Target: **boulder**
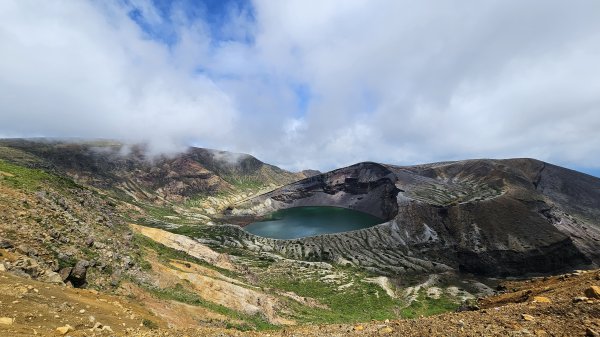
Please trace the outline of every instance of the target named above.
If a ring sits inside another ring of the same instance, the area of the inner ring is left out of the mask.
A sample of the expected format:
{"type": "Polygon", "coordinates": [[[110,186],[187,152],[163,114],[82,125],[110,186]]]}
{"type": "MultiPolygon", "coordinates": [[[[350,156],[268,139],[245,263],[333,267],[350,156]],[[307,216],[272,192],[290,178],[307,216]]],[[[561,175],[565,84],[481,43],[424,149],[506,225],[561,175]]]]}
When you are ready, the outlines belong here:
{"type": "Polygon", "coordinates": [[[63,284],[63,280],[62,276],[58,273],[51,271],[47,271],[45,274],[43,279],[42,280],[43,282],[50,283],[59,284],[63,284]]]}
{"type": "Polygon", "coordinates": [[[61,269],[60,270],[58,274],[59,274],[62,280],[62,282],[66,282],[68,279],[71,273],[72,268],[70,267],[66,267],[61,269]]]}
{"type": "Polygon", "coordinates": [[[68,285],[72,285],[73,287],[78,288],[84,287],[87,283],[86,278],[87,274],[87,270],[91,263],[83,259],[76,262],[75,266],[62,268],[59,272],[61,278],[64,283],[68,285]]]}
{"type": "Polygon", "coordinates": [[[67,324],[67,325],[60,327],[56,328],[57,333],[61,335],[66,335],[66,334],[75,330],[73,327],[67,324]]]}
{"type": "Polygon", "coordinates": [[[480,308],[476,299],[466,299],[468,300],[463,301],[456,311],[458,312],[467,311],[476,311],[480,309],[480,308]]]}
{"type": "Polygon", "coordinates": [[[541,296],[534,296],[533,301],[533,302],[540,303],[549,303],[553,302],[547,297],[541,296]]]}
{"type": "Polygon", "coordinates": [[[73,286],[77,288],[85,286],[86,282],[87,269],[91,263],[85,260],[79,260],[75,265],[71,271],[68,279],[73,285],[73,286]]]}
{"type": "Polygon", "coordinates": [[[521,317],[523,320],[528,321],[533,321],[535,318],[531,315],[526,314],[522,314],[521,317]]]}
{"type": "Polygon", "coordinates": [[[38,278],[44,271],[36,261],[30,258],[21,256],[23,257],[18,258],[15,262],[11,264],[9,270],[16,274],[20,274],[24,276],[28,276],[32,278],[38,278]]]}
{"type": "Polygon", "coordinates": [[[585,290],[585,295],[590,298],[600,299],[600,287],[598,286],[591,286],[585,290]]]}
{"type": "Polygon", "coordinates": [[[0,324],[5,325],[12,325],[14,322],[14,318],[6,317],[0,317],[0,324]]]}
{"type": "Polygon", "coordinates": [[[600,337],[600,333],[597,332],[591,328],[587,327],[585,336],[588,337],[600,337]]]}
{"type": "Polygon", "coordinates": [[[14,247],[14,246],[11,241],[4,239],[0,239],[0,249],[9,249],[14,247]]]}

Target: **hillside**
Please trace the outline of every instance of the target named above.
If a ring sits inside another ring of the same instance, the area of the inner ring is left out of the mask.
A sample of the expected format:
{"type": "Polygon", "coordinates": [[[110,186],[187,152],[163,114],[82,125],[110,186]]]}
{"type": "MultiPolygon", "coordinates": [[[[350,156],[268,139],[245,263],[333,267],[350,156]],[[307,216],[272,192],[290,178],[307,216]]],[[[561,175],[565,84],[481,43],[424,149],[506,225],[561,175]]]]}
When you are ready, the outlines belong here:
{"type": "Polygon", "coordinates": [[[127,145],[111,141],[69,142],[65,141],[10,139],[0,141],[0,159],[28,167],[45,169],[63,175],[67,175],[79,183],[85,184],[111,192],[117,195],[122,194],[137,200],[151,201],[155,203],[180,202],[199,194],[208,195],[252,187],[277,186],[295,181],[303,175],[288,172],[264,163],[249,155],[199,148],[189,148],[186,152],[167,155],[154,155],[148,154],[144,145],[127,145]]]}
{"type": "MultiPolygon", "coordinates": [[[[118,335],[162,336],[247,335],[350,335],[401,334],[418,335],[468,332],[477,335],[487,328],[492,335],[524,334],[523,329],[541,328],[551,335],[564,335],[569,329],[583,333],[587,327],[598,332],[598,300],[580,301],[573,307],[572,300],[598,281],[592,272],[498,286],[506,275],[555,274],[580,267],[596,268],[599,254],[600,182],[595,178],[535,160],[474,160],[403,167],[373,163],[363,163],[325,173],[310,171],[297,174],[284,171],[248,155],[194,148],[173,156],[148,156],[141,145],[130,147],[111,141],[76,142],[28,140],[0,140],[0,335],[57,335],[56,328],[72,326],[71,337],[89,334],[98,321],[118,335]],[[310,205],[342,206],[382,217],[382,224],[363,230],[290,240],[277,240],[253,236],[234,223],[244,224],[277,209],[310,205]],[[452,314],[459,306],[472,306],[478,297],[482,311],[452,314]],[[542,293],[553,301],[549,307],[531,303],[532,296],[542,293]],[[535,321],[522,321],[521,312],[534,316],[535,321]]],[[[96,326],[95,335],[112,334],[96,326]]]]}
{"type": "Polygon", "coordinates": [[[156,336],[168,337],[197,336],[314,336],[493,336],[597,336],[600,331],[600,293],[593,298],[592,286],[600,284],[600,270],[596,270],[523,281],[509,281],[501,286],[508,291],[480,300],[477,310],[438,315],[424,318],[348,324],[298,326],[264,332],[247,332],[202,324],[192,329],[176,325],[167,326],[164,321],[148,312],[147,304],[143,307],[128,298],[108,295],[89,290],[71,289],[16,277],[0,271],[0,316],[10,312],[10,317],[0,317],[0,336],[61,336],[57,329],[62,328],[71,336],[109,336],[113,335],[145,337],[156,336]]]}

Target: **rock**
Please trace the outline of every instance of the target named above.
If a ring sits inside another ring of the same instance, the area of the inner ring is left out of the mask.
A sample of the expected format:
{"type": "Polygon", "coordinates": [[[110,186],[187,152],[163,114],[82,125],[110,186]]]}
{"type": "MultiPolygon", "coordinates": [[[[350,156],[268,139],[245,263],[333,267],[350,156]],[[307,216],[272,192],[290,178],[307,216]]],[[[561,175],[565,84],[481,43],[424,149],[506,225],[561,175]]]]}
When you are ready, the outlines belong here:
{"type": "Polygon", "coordinates": [[[114,287],[118,286],[121,280],[121,276],[122,276],[120,271],[114,271],[110,278],[110,285],[114,287]]]}
{"type": "Polygon", "coordinates": [[[600,337],[600,333],[599,333],[592,329],[588,327],[587,329],[586,327],[586,332],[585,336],[588,337],[600,337]]]}
{"type": "Polygon", "coordinates": [[[32,257],[38,256],[39,254],[39,252],[35,249],[34,248],[24,244],[22,244],[16,247],[17,252],[19,252],[25,255],[32,257]]]}
{"type": "Polygon", "coordinates": [[[8,269],[17,274],[20,274],[24,276],[28,276],[32,278],[37,278],[45,272],[39,265],[36,261],[30,258],[22,256],[15,261],[8,269]]]}
{"type": "Polygon", "coordinates": [[[548,336],[548,333],[544,330],[535,330],[534,334],[536,335],[534,336],[543,337],[548,336]]]}
{"type": "Polygon", "coordinates": [[[73,327],[67,324],[67,325],[60,327],[56,328],[57,333],[61,334],[59,335],[64,335],[75,330],[73,327]]]}
{"type": "Polygon", "coordinates": [[[124,268],[127,270],[131,268],[135,265],[134,261],[129,256],[125,256],[123,259],[124,268]]]}
{"type": "Polygon", "coordinates": [[[60,275],[61,279],[62,282],[66,282],[70,275],[72,268],[70,267],[65,267],[61,269],[60,270],[58,274],[60,275]]]}
{"type": "Polygon", "coordinates": [[[84,279],[86,275],[87,269],[90,265],[89,261],[83,260],[79,260],[75,265],[71,273],[71,277],[72,276],[79,279],[84,279]]]}
{"type": "Polygon", "coordinates": [[[354,328],[354,331],[362,331],[364,330],[364,326],[360,325],[356,325],[354,328]]]}
{"type": "Polygon", "coordinates": [[[552,303],[552,302],[548,297],[540,296],[536,296],[533,298],[533,302],[540,303],[552,303]]]}
{"type": "Polygon", "coordinates": [[[93,246],[95,241],[94,238],[91,237],[87,239],[86,242],[86,246],[91,247],[93,246]]]}
{"type": "Polygon", "coordinates": [[[382,333],[388,334],[393,332],[394,331],[393,329],[389,327],[386,327],[380,330],[381,334],[382,333]]]}
{"type": "Polygon", "coordinates": [[[73,287],[78,288],[82,287],[86,285],[86,281],[87,269],[91,263],[85,260],[81,260],[76,263],[74,267],[68,267],[62,268],[59,272],[61,278],[67,285],[71,284],[73,287]]]}
{"type": "Polygon", "coordinates": [[[588,298],[583,296],[584,297],[574,297],[572,300],[573,303],[576,303],[586,301],[588,300],[588,298]]]}
{"type": "MultiPolygon", "coordinates": [[[[100,322],[96,322],[90,330],[91,331],[99,331],[101,330],[103,326],[100,322]]],[[[92,322],[96,319],[94,317],[94,320],[90,319],[90,322],[92,322]]],[[[94,316],[89,316],[92,317],[94,316]]]]}
{"type": "Polygon", "coordinates": [[[0,239],[0,249],[9,249],[14,247],[14,246],[11,241],[4,239],[0,239]]]}
{"type": "Polygon", "coordinates": [[[12,325],[14,322],[14,318],[6,317],[0,317],[0,324],[7,325],[12,325]]]}
{"type": "Polygon", "coordinates": [[[460,306],[456,309],[457,312],[468,311],[476,311],[480,309],[480,308],[476,299],[466,299],[466,300],[462,302],[460,306]]]}
{"type": "Polygon", "coordinates": [[[585,291],[585,295],[590,298],[600,299],[600,287],[598,286],[591,286],[591,287],[586,289],[585,291]]]}
{"type": "Polygon", "coordinates": [[[109,326],[104,325],[99,322],[96,322],[92,328],[91,327],[90,331],[104,331],[113,332],[112,328],[109,326]]]}
{"type": "Polygon", "coordinates": [[[530,315],[526,314],[521,314],[521,318],[526,321],[533,321],[534,319],[534,317],[530,315]]]}
{"type": "Polygon", "coordinates": [[[7,270],[4,264],[5,263],[0,263],[0,272],[5,272],[7,270]]]}
{"type": "Polygon", "coordinates": [[[45,274],[44,278],[42,280],[43,282],[50,283],[59,284],[63,284],[63,280],[62,276],[58,273],[51,271],[47,271],[45,274]]]}

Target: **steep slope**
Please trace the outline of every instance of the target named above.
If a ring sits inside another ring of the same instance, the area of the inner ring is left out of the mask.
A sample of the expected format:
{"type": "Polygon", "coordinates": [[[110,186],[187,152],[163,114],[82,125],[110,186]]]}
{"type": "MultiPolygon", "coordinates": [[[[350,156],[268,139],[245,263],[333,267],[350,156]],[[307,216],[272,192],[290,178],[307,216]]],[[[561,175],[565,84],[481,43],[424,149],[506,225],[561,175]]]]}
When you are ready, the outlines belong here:
{"type": "Polygon", "coordinates": [[[338,206],[356,209],[376,215],[388,221],[380,225],[358,231],[291,240],[275,240],[256,237],[233,227],[227,228],[231,236],[240,238],[238,245],[247,241],[295,258],[330,260],[358,265],[382,272],[403,273],[453,269],[487,275],[503,275],[536,272],[551,272],[566,268],[598,264],[600,247],[600,179],[532,159],[513,159],[509,160],[473,160],[404,167],[371,163],[362,163],[306,179],[236,205],[228,214],[235,215],[261,215],[277,209],[300,206],[338,206]]]}

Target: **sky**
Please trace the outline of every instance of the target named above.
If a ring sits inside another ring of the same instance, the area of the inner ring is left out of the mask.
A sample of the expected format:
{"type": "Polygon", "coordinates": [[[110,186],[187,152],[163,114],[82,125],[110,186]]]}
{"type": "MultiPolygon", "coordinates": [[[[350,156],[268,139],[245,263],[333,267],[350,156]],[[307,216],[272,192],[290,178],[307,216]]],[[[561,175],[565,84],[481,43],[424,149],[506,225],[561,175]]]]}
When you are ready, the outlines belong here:
{"type": "Polygon", "coordinates": [[[600,0],[457,0],[453,1],[359,0],[253,0],[168,1],[164,0],[4,0],[0,4],[0,137],[54,137],[107,138],[148,143],[154,153],[173,153],[191,145],[252,154],[262,160],[291,170],[310,169],[328,170],[366,160],[402,165],[472,158],[532,157],[600,176],[600,0]]]}

